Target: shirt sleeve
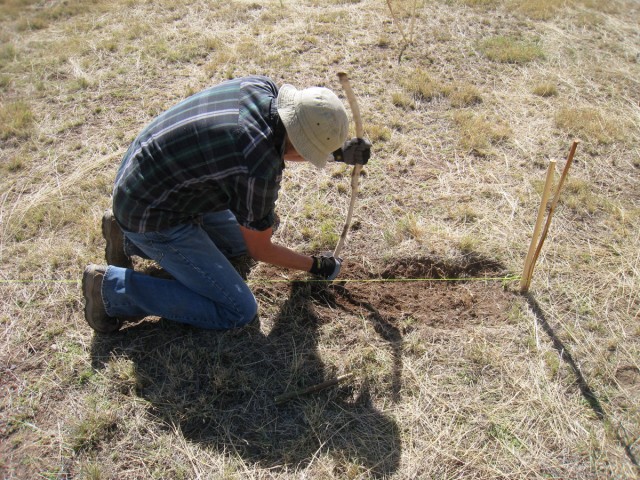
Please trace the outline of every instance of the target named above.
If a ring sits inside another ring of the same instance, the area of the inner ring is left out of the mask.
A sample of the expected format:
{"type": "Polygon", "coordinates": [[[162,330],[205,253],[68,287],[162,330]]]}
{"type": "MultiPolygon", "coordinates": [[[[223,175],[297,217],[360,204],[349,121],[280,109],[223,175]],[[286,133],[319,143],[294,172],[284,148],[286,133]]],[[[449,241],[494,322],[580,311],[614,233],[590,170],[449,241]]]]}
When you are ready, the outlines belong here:
{"type": "Polygon", "coordinates": [[[272,180],[258,177],[244,176],[244,175],[236,177],[235,194],[231,208],[237,219],[239,224],[249,229],[263,231],[274,225],[275,219],[275,205],[278,195],[281,179],[281,173],[272,180]]]}

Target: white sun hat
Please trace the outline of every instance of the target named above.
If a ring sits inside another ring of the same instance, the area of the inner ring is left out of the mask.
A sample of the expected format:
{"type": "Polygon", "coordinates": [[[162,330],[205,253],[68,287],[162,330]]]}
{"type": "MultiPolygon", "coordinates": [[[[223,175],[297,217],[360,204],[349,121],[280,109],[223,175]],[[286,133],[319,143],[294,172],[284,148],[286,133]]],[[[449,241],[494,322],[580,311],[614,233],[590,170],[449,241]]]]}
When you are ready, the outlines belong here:
{"type": "Polygon", "coordinates": [[[321,87],[315,87],[299,90],[289,84],[285,84],[280,88],[277,98],[277,109],[292,144],[301,156],[319,168],[324,168],[331,153],[341,147],[347,138],[349,124],[346,110],[342,102],[331,90],[321,87]]]}

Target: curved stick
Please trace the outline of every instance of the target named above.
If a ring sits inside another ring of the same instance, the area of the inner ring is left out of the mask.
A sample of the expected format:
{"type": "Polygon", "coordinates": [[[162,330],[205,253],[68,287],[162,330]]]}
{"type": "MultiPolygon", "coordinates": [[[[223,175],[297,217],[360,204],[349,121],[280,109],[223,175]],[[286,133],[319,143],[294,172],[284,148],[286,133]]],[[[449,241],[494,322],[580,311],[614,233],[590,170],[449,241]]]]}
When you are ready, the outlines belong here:
{"type": "MultiPolygon", "coordinates": [[[[347,215],[340,239],[334,251],[333,256],[335,257],[339,256],[340,252],[343,248],[350,225],[357,196],[359,187],[359,180],[362,164],[356,164],[352,170],[351,179],[351,197],[347,215]]],[[[363,126],[358,104],[354,93],[351,87],[347,74],[341,71],[338,76],[346,95],[351,109],[354,121],[356,133],[356,137],[363,138],[363,126]]]]}
{"type": "Polygon", "coordinates": [[[351,87],[349,79],[347,74],[343,72],[339,72],[338,75],[339,79],[347,97],[352,113],[355,125],[356,135],[359,139],[363,137],[363,126],[359,108],[355,95],[351,87]]]}

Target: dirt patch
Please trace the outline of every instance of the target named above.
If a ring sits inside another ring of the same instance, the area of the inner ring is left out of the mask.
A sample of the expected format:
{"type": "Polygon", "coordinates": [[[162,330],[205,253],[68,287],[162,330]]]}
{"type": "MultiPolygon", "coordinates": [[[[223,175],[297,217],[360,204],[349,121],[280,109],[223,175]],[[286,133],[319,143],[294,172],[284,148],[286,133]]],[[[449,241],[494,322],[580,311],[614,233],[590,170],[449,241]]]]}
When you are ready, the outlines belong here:
{"type": "MultiPolygon", "coordinates": [[[[400,259],[385,264],[379,272],[368,272],[359,265],[346,262],[338,280],[326,288],[333,296],[331,303],[316,302],[315,309],[328,321],[347,312],[355,315],[374,316],[397,325],[406,324],[409,320],[414,329],[417,325],[444,328],[456,328],[483,323],[499,323],[505,320],[513,294],[505,290],[500,281],[492,280],[505,274],[504,269],[496,262],[475,258],[467,258],[456,261],[422,257],[415,259],[400,259]]],[[[255,290],[258,298],[273,299],[289,288],[286,284],[277,283],[258,286],[255,290]]]]}

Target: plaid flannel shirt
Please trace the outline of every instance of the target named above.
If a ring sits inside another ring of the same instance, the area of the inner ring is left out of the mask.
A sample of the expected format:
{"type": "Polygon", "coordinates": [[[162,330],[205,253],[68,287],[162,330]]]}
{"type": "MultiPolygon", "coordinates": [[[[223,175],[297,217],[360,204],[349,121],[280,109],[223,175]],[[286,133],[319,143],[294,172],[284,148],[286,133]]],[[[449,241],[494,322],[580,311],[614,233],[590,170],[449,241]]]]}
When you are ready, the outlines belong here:
{"type": "Polygon", "coordinates": [[[191,96],[154,119],[133,142],[126,153],[116,176],[113,194],[113,209],[115,217],[125,230],[136,232],[157,231],[194,220],[203,213],[228,209],[234,213],[240,225],[257,230],[265,230],[274,224],[274,210],[284,166],[283,162],[285,130],[276,110],[277,87],[269,78],[253,76],[227,81],[191,96]]]}

